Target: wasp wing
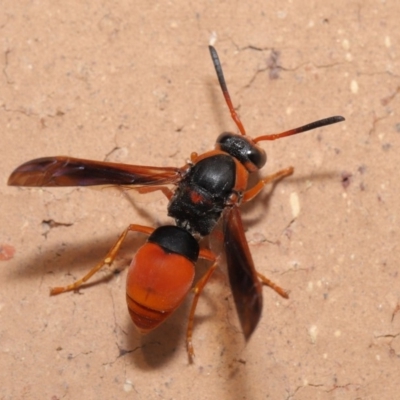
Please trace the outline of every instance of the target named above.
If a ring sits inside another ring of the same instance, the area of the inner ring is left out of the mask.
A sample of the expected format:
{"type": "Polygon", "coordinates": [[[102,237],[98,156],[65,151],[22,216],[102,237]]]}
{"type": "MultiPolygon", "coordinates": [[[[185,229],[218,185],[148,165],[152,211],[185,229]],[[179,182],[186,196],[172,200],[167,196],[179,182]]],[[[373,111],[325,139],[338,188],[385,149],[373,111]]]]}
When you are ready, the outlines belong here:
{"type": "Polygon", "coordinates": [[[15,186],[30,186],[34,187],[41,186],[81,186],[104,185],[137,185],[141,186],[152,185],[174,184],[180,180],[182,171],[179,168],[163,167],[138,166],[126,164],[97,161],[88,160],[69,157],[60,156],[56,157],[48,157],[35,159],[22,164],[13,171],[8,180],[8,185],[15,186]]]}
{"type": "Polygon", "coordinates": [[[230,284],[239,318],[246,340],[248,340],[256,327],[260,319],[262,308],[262,287],[257,275],[247,241],[245,236],[239,208],[234,206],[225,210],[223,217],[223,222],[224,244],[230,284]]]}

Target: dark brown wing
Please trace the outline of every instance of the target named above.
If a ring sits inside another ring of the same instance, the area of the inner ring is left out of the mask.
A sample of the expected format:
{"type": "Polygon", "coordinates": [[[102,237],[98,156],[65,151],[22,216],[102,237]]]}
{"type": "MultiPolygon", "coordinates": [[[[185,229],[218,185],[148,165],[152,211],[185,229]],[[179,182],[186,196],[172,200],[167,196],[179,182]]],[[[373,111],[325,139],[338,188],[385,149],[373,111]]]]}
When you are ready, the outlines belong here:
{"type": "Polygon", "coordinates": [[[69,157],[59,156],[57,157],[48,157],[35,159],[22,164],[13,171],[8,180],[8,185],[15,186],[80,186],[103,185],[156,185],[171,184],[175,183],[181,179],[181,170],[177,168],[167,167],[163,168],[159,167],[139,166],[125,164],[88,160],[69,157]]]}
{"type": "Polygon", "coordinates": [[[230,283],[238,315],[246,340],[248,340],[256,327],[260,319],[262,308],[262,287],[257,275],[246,238],[244,232],[239,208],[235,206],[225,210],[223,218],[224,244],[230,283]]]}

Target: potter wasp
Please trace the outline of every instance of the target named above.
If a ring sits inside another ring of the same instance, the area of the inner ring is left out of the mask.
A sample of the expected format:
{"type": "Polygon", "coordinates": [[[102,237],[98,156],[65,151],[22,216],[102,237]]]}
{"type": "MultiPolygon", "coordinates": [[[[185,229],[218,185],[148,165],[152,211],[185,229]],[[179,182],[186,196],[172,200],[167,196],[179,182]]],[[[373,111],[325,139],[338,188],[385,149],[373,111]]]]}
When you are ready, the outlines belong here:
{"type": "Polygon", "coordinates": [[[233,106],[227,87],[218,55],[214,47],[210,46],[210,53],[223,95],[239,133],[222,132],[217,139],[214,149],[203,154],[192,153],[188,162],[181,168],[144,166],[81,159],[65,156],[39,158],[26,162],[14,170],[7,184],[14,186],[41,187],[112,185],[135,188],[142,194],[160,190],[169,200],[167,211],[176,224],[155,228],[134,224],[129,225],[123,232],[104,258],[82,278],[67,286],[51,288],[51,295],[78,289],[105,265],[111,265],[115,259],[121,246],[129,232],[139,232],[148,236],[147,242],[138,250],[128,270],[126,290],[126,298],[131,318],[140,332],[146,333],[160,325],[183,301],[193,286],[196,263],[200,257],[209,261],[211,265],[194,286],[194,293],[187,331],[187,347],[189,356],[193,357],[192,335],[195,310],[200,294],[218,265],[217,256],[199,241],[212,233],[218,222],[222,219],[223,244],[230,283],[237,312],[245,340],[249,339],[258,323],[262,312],[262,284],[269,286],[282,296],[288,298],[284,290],[256,271],[245,236],[239,206],[253,199],[267,184],[292,174],[294,169],[290,167],[263,178],[259,178],[253,186],[249,187],[249,176],[259,171],[266,164],[266,152],[260,147],[259,142],[279,139],[345,120],[340,116],[326,118],[285,132],[250,138],[233,106]]]}

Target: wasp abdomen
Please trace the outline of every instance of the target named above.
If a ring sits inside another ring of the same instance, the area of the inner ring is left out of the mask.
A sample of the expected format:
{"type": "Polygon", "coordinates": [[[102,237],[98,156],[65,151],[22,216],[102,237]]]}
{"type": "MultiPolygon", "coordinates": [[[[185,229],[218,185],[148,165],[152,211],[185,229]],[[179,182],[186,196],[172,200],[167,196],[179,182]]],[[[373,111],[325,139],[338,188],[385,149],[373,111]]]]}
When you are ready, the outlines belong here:
{"type": "Polygon", "coordinates": [[[128,308],[132,319],[139,331],[145,333],[155,328],[163,322],[182,302],[191,288],[195,276],[194,263],[198,260],[199,248],[197,241],[187,231],[175,226],[163,226],[154,231],[147,242],[139,249],[130,266],[127,277],[126,294],[128,308]]]}

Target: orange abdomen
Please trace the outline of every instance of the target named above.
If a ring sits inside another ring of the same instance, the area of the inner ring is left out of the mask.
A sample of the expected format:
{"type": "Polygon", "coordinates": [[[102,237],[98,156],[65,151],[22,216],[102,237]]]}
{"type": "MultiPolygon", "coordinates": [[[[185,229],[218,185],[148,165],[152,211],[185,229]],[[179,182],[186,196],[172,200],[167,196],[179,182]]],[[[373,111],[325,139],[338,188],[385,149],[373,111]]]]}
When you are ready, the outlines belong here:
{"type": "Polygon", "coordinates": [[[180,305],[191,288],[194,278],[194,264],[182,255],[172,253],[168,253],[157,244],[148,242],[139,249],[131,264],[128,272],[126,294],[128,308],[132,319],[135,325],[141,333],[145,333],[155,328],[159,325],[180,305]]]}

